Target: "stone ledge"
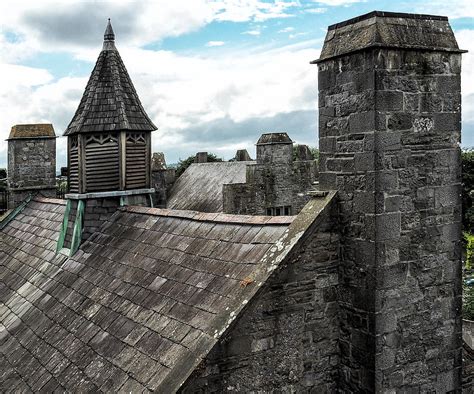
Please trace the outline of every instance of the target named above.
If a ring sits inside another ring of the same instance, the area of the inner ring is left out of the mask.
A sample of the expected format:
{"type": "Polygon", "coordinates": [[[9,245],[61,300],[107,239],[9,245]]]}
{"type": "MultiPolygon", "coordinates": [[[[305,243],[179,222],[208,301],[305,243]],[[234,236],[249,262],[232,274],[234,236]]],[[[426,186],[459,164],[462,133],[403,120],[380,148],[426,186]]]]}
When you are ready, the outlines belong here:
{"type": "Polygon", "coordinates": [[[86,199],[101,198],[116,197],[136,195],[145,194],[150,194],[155,193],[155,188],[148,188],[146,189],[140,189],[126,190],[105,192],[79,193],[69,193],[65,195],[66,200],[67,199],[79,200],[86,199]]]}
{"type": "Polygon", "coordinates": [[[145,214],[156,216],[160,216],[182,218],[197,221],[202,221],[222,223],[244,224],[251,225],[287,225],[292,223],[296,216],[262,216],[238,215],[219,213],[208,213],[186,210],[179,210],[156,208],[149,208],[137,206],[126,206],[119,209],[134,213],[145,214]]]}

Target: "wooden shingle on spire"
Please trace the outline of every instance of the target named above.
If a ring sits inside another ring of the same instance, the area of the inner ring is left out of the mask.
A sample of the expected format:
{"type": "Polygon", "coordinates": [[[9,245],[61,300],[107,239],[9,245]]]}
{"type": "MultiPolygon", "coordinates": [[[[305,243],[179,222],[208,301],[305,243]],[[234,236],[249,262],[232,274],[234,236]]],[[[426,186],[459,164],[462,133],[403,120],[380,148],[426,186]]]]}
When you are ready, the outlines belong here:
{"type": "Polygon", "coordinates": [[[109,19],[105,32],[103,47],[86,87],[78,108],[64,134],[68,139],[68,159],[70,171],[70,192],[79,193],[146,188],[150,187],[151,132],[157,129],[146,113],[118,51],[115,46],[115,35],[109,19]]]}

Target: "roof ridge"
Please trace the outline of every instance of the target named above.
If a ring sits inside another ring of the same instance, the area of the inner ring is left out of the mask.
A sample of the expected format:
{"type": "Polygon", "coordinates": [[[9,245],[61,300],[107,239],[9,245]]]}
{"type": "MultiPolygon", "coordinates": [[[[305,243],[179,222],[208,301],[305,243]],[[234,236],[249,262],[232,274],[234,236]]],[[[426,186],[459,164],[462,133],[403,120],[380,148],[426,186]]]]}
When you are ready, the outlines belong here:
{"type": "Polygon", "coordinates": [[[120,105],[118,106],[119,112],[119,117],[118,121],[120,128],[129,129],[130,125],[127,114],[126,115],[125,104],[123,98],[123,87],[121,82],[120,73],[119,67],[117,63],[121,62],[121,57],[116,50],[117,57],[111,62],[111,66],[112,74],[117,73],[117,78],[113,78],[113,84],[116,94],[117,99],[116,102],[120,105]],[[120,118],[121,115],[123,118],[123,122],[120,118]]]}
{"type": "Polygon", "coordinates": [[[256,225],[288,225],[292,223],[297,216],[266,216],[240,215],[220,213],[211,213],[188,210],[181,210],[158,208],[150,208],[138,206],[128,206],[120,208],[120,209],[128,212],[156,216],[180,218],[196,221],[201,221],[221,223],[256,225]]]}
{"type": "Polygon", "coordinates": [[[40,196],[36,196],[31,200],[38,202],[54,204],[59,205],[66,205],[67,201],[67,200],[55,198],[45,197],[40,196]]]}

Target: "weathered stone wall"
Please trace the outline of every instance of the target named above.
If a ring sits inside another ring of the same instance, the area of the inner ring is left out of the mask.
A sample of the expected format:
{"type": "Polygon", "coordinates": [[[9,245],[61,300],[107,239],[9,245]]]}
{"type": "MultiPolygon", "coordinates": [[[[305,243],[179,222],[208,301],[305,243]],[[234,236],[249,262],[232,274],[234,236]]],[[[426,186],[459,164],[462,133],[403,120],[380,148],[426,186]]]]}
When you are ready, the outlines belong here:
{"type": "Polygon", "coordinates": [[[56,142],[55,137],[37,137],[35,138],[21,138],[8,140],[8,180],[10,192],[9,203],[9,208],[15,207],[31,193],[36,193],[40,191],[46,196],[51,197],[55,196],[56,156],[56,142]]]}
{"type": "Polygon", "coordinates": [[[183,386],[182,392],[308,392],[323,393],[336,391],[339,356],[338,339],[339,328],[337,295],[338,275],[338,253],[339,237],[332,223],[330,211],[320,215],[313,227],[314,231],[303,242],[295,255],[287,257],[287,263],[270,278],[249,304],[242,316],[216,346],[183,386]]]}
{"type": "Polygon", "coordinates": [[[152,171],[152,186],[155,190],[155,193],[153,197],[153,202],[155,207],[165,208],[167,203],[168,197],[171,189],[175,181],[175,168],[168,168],[166,169],[152,171]]]}
{"type": "Polygon", "coordinates": [[[339,190],[340,207],[338,219],[342,228],[341,266],[341,335],[340,340],[341,354],[340,389],[344,391],[367,391],[414,390],[444,392],[460,389],[461,356],[460,213],[460,53],[380,49],[368,49],[319,63],[319,84],[320,182],[322,188],[339,190]]]}
{"type": "MultiPolygon", "coordinates": [[[[246,183],[242,184],[229,184],[223,186],[223,204],[225,213],[239,214],[266,215],[269,207],[291,206],[291,214],[296,215],[310,199],[306,192],[313,188],[313,183],[317,178],[317,162],[312,160],[304,161],[291,161],[286,163],[276,162],[268,162],[247,166],[246,183]]],[[[283,147],[292,147],[292,145],[279,145],[283,147]]]]}

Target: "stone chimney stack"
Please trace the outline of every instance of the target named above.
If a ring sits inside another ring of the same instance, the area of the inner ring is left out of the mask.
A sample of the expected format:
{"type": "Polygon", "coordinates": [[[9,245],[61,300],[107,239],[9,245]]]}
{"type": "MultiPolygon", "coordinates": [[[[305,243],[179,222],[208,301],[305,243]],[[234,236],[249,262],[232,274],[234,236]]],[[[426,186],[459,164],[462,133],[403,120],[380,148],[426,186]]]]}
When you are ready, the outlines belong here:
{"type": "Polygon", "coordinates": [[[206,152],[197,152],[194,161],[194,163],[207,163],[208,161],[208,153],[206,152]]]}
{"type": "Polygon", "coordinates": [[[257,164],[290,164],[293,160],[293,141],[291,140],[286,132],[280,132],[276,133],[266,133],[261,135],[256,145],[257,157],[257,164]]]}
{"type": "Polygon", "coordinates": [[[461,220],[460,138],[461,102],[460,87],[461,53],[446,17],[382,12],[376,11],[329,27],[318,64],[320,176],[321,188],[338,190],[340,203],[339,222],[343,236],[340,274],[341,318],[340,344],[341,352],[340,390],[346,392],[459,392],[461,387],[461,267],[460,254],[461,220]]]}
{"type": "Polygon", "coordinates": [[[9,200],[8,204],[9,208],[14,208],[24,200],[28,195],[40,192],[44,195],[50,197],[55,197],[56,189],[56,136],[52,124],[23,124],[12,126],[8,140],[8,168],[9,200]]]}
{"type": "Polygon", "coordinates": [[[241,150],[237,150],[235,157],[235,161],[252,161],[252,160],[247,150],[245,149],[239,149],[241,150]]]}

